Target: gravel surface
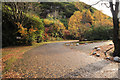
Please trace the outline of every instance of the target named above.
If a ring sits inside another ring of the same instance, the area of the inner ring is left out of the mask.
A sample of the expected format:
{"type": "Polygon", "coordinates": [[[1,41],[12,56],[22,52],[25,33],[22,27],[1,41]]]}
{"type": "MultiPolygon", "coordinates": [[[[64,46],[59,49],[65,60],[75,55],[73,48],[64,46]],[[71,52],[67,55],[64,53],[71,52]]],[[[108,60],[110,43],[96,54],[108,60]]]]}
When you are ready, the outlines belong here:
{"type": "Polygon", "coordinates": [[[67,42],[59,42],[57,43],[53,43],[44,45],[37,48],[31,50],[24,54],[24,56],[22,60],[19,60],[14,64],[12,69],[11,72],[7,72],[3,77],[19,78],[23,77],[21,78],[61,78],[59,77],[64,78],[117,78],[118,76],[118,63],[116,63],[99,58],[98,57],[90,56],[89,53],[94,46],[103,45],[108,44],[108,42],[92,43],[93,44],[75,46],[73,47],[63,45],[67,42]],[[11,74],[12,72],[12,76],[11,74]]]}

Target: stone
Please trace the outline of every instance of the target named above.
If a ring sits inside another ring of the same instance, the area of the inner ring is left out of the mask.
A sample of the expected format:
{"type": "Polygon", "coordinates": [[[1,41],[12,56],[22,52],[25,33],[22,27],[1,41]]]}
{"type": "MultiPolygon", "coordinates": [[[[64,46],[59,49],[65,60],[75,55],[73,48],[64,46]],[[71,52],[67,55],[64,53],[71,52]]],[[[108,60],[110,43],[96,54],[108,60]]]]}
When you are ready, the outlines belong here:
{"type": "Polygon", "coordinates": [[[113,45],[111,42],[109,45],[113,45]]]}
{"type": "Polygon", "coordinates": [[[84,41],[87,41],[87,39],[84,39],[84,41]]]}
{"type": "Polygon", "coordinates": [[[96,54],[97,57],[100,57],[100,54],[96,54]]]}
{"type": "Polygon", "coordinates": [[[102,48],[97,48],[97,52],[98,51],[102,48]]]}
{"type": "Polygon", "coordinates": [[[88,43],[85,43],[86,46],[88,43]]]}
{"type": "Polygon", "coordinates": [[[108,60],[110,60],[110,57],[105,58],[108,60]]]}
{"type": "Polygon", "coordinates": [[[79,46],[79,43],[76,43],[76,46],[79,46]]]}
{"type": "Polygon", "coordinates": [[[70,44],[66,44],[66,46],[70,46],[70,44]]]}
{"type": "Polygon", "coordinates": [[[97,49],[98,47],[99,46],[95,46],[94,49],[97,49]]]}
{"type": "Polygon", "coordinates": [[[92,55],[95,55],[96,53],[97,52],[93,52],[92,55]]]}
{"type": "Polygon", "coordinates": [[[120,62],[120,58],[117,56],[113,58],[114,61],[119,62],[120,62]]]}

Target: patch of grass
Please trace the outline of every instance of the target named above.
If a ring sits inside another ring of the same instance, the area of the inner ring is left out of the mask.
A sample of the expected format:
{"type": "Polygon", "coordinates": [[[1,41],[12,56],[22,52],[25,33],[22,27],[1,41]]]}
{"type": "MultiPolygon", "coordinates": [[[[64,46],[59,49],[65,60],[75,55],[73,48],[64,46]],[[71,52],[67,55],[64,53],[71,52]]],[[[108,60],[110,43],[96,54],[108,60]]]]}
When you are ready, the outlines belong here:
{"type": "Polygon", "coordinates": [[[12,65],[12,63],[13,63],[18,59],[14,56],[12,57],[8,60],[4,62],[5,64],[4,70],[3,71],[3,75],[4,73],[4,72],[9,71],[12,65]]]}
{"type": "Polygon", "coordinates": [[[92,41],[86,41],[74,42],[76,43],[83,44],[88,43],[92,43],[104,41],[108,41],[106,40],[96,40],[92,41]]]}

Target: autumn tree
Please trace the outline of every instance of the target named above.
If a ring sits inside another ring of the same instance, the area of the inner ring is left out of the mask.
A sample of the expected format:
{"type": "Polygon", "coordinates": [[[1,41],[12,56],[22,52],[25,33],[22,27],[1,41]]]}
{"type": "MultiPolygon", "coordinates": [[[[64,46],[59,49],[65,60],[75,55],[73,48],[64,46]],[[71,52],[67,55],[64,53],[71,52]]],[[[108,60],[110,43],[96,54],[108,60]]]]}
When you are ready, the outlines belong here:
{"type": "Polygon", "coordinates": [[[73,36],[80,39],[78,40],[83,40],[83,37],[84,33],[87,29],[87,28],[82,22],[82,13],[79,11],[75,11],[77,12],[73,12],[75,13],[70,17],[68,25],[69,26],[68,29],[69,31],[70,29],[71,35],[75,35],[73,36]]]}
{"type": "Polygon", "coordinates": [[[94,17],[93,25],[96,27],[105,26],[109,26],[109,27],[113,26],[112,23],[112,19],[108,16],[107,16],[100,11],[95,11],[93,15],[94,17]]]}
{"type": "Polygon", "coordinates": [[[61,37],[62,38],[64,34],[64,30],[66,29],[64,25],[60,20],[56,19],[55,19],[51,16],[50,15],[48,19],[44,19],[44,23],[46,28],[45,27],[45,31],[49,36],[57,38],[57,37],[61,37]]]}
{"type": "Polygon", "coordinates": [[[84,23],[88,23],[92,24],[93,20],[93,16],[91,14],[90,10],[83,10],[82,15],[82,22],[84,23]]]}
{"type": "Polygon", "coordinates": [[[80,11],[75,11],[73,15],[70,17],[68,25],[68,27],[69,25],[68,30],[70,30],[71,34],[75,36],[76,37],[78,37],[78,31],[81,26],[82,14],[80,11]]]}
{"type": "Polygon", "coordinates": [[[30,10],[29,12],[30,8],[34,5],[30,3],[25,3],[21,2],[23,3],[13,2],[9,2],[11,3],[3,3],[2,9],[3,13],[2,15],[3,19],[3,35],[2,33],[3,37],[3,44],[4,42],[6,47],[8,45],[5,43],[9,41],[9,44],[12,45],[21,45],[21,43],[26,44],[29,42],[31,43],[37,39],[41,40],[41,38],[44,32],[44,27],[40,18],[35,14],[33,14],[30,10]],[[17,39],[17,37],[21,37],[21,39],[17,39]],[[21,24],[22,26],[21,28],[20,26],[21,24]],[[35,29],[36,31],[33,30],[35,29]],[[19,22],[19,25],[18,24],[19,22]],[[33,33],[30,33],[31,32],[33,33]]]}

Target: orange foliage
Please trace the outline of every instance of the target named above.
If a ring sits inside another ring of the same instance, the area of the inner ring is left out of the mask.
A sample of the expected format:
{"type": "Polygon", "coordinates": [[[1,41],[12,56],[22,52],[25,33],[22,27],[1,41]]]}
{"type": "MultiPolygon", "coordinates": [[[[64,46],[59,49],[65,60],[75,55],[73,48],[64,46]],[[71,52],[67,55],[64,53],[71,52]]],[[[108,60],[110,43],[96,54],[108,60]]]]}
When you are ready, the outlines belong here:
{"type": "Polygon", "coordinates": [[[37,28],[34,29],[32,25],[31,27],[28,31],[28,29],[23,27],[22,24],[18,23],[15,24],[17,24],[19,29],[18,32],[21,33],[21,36],[26,37],[27,37],[27,34],[31,34],[37,31],[37,28]]]}
{"type": "Polygon", "coordinates": [[[93,24],[95,27],[102,26],[113,26],[112,19],[108,19],[109,17],[104,14],[100,11],[95,11],[94,15],[95,19],[95,22],[94,20],[93,24]]]}
{"type": "Polygon", "coordinates": [[[90,11],[88,9],[87,11],[83,10],[82,16],[83,14],[82,22],[87,23],[88,23],[92,24],[93,20],[93,16],[92,16],[90,11]]]}

